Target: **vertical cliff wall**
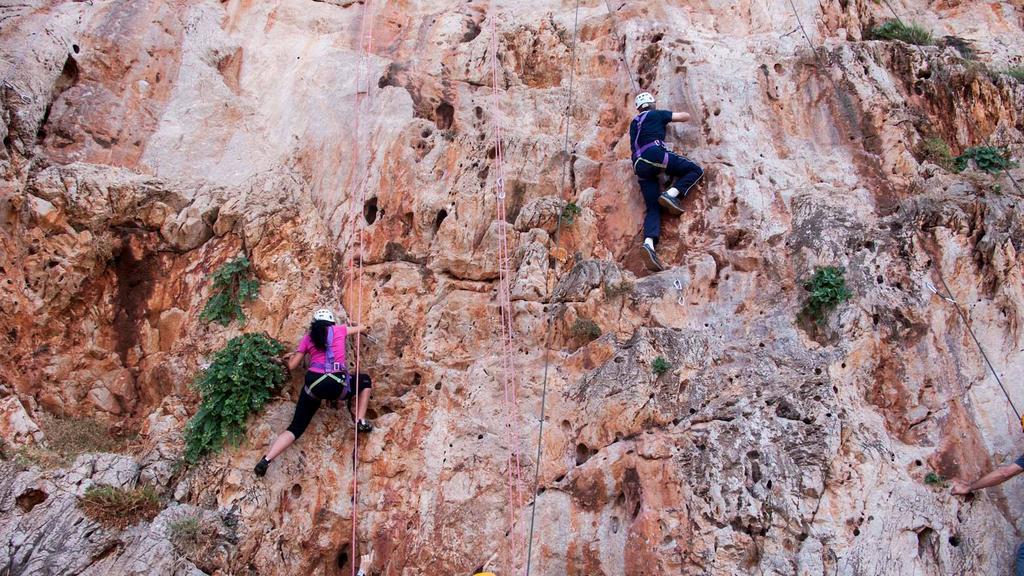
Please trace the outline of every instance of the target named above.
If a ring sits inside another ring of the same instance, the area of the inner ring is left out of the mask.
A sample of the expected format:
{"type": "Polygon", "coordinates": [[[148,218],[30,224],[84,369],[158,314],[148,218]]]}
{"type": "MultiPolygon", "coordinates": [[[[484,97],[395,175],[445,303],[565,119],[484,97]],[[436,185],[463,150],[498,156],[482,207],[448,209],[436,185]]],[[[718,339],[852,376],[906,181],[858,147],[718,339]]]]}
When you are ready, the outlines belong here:
{"type": "Polygon", "coordinates": [[[356,525],[358,555],[373,550],[372,574],[464,574],[488,565],[502,575],[522,568],[531,504],[536,497],[533,574],[988,574],[1008,571],[1024,500],[1021,482],[962,501],[924,478],[974,476],[1024,450],[1019,424],[953,305],[934,294],[946,282],[1019,407],[1023,407],[1021,244],[1021,171],[954,173],[922,152],[926,139],[942,138],[955,154],[981,144],[1006,146],[1020,158],[1024,136],[1024,83],[1001,71],[1023,64],[1024,10],[1018,1],[609,2],[466,2],[29,0],[0,4],[0,128],[3,132],[0,274],[0,386],[4,450],[0,549],[9,574],[338,574],[352,569],[352,424],[345,411],[321,410],[307,433],[258,480],[250,468],[291,417],[298,377],[251,423],[244,442],[184,472],[177,468],[183,428],[199,402],[187,384],[227,340],[241,332],[264,331],[290,344],[300,338],[315,307],[331,306],[374,327],[361,356],[375,382],[371,413],[378,430],[360,439],[356,525]],[[632,76],[664,106],[694,116],[668,133],[675,148],[707,169],[679,219],[667,218],[659,251],[670,269],[652,276],[638,260],[643,206],[629,163],[632,76]],[[38,424],[50,418],[92,418],[140,436],[127,454],[88,454],[55,469],[26,465],[11,455],[48,440],[38,424]],[[85,518],[75,500],[90,483],[137,484],[158,486],[167,506],[155,520],[119,531],[85,518]],[[199,319],[214,268],[246,253],[262,286],[244,327],[209,325],[199,319]],[[498,242],[504,225],[513,249],[511,292],[519,441],[510,446],[501,381],[498,242]],[[796,320],[814,268],[843,265],[853,297],[820,325],[796,320]],[[196,514],[218,526],[204,554],[184,554],[170,542],[172,522],[196,514]],[[939,45],[921,46],[865,38],[893,14],[931,30],[939,45]],[[503,130],[507,222],[496,221],[494,134],[503,130]],[[512,451],[522,458],[521,506],[510,509],[507,478],[512,451]],[[346,274],[358,228],[363,228],[362,283],[346,274]],[[541,459],[535,457],[545,365],[549,367],[541,459]],[[554,238],[557,216],[569,200],[582,212],[554,238]],[[497,41],[497,95],[491,94],[491,31],[497,41]],[[671,364],[660,376],[650,366],[658,356],[671,364]]]}

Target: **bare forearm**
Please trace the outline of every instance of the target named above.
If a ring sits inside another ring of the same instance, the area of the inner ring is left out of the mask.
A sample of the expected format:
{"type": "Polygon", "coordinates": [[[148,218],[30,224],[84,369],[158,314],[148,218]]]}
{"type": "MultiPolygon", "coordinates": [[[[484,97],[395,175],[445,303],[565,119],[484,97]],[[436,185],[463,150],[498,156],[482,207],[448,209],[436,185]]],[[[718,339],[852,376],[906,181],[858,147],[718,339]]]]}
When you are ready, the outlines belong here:
{"type": "Polygon", "coordinates": [[[1001,484],[1021,471],[1020,467],[1013,464],[1005,466],[1002,466],[993,470],[970,484],[968,489],[975,491],[995,486],[1001,484]]]}
{"type": "Polygon", "coordinates": [[[683,112],[673,112],[671,120],[673,122],[685,122],[689,121],[691,117],[689,113],[683,112]]]}
{"type": "Polygon", "coordinates": [[[289,357],[287,365],[290,370],[294,370],[300,366],[303,356],[302,352],[295,352],[289,357]]]}

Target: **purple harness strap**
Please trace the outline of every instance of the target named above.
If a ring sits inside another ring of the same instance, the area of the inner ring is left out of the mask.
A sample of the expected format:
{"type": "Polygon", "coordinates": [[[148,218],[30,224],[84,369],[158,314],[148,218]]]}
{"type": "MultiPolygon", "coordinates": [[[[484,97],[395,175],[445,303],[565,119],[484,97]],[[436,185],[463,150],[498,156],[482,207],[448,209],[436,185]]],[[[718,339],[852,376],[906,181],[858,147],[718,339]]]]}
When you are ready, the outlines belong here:
{"type": "Polygon", "coordinates": [[[327,332],[327,339],[325,352],[326,356],[324,363],[314,362],[309,363],[311,368],[322,369],[325,373],[340,372],[345,371],[345,367],[335,361],[333,346],[334,338],[334,327],[329,325],[327,332]]]}
{"type": "MultiPolygon", "coordinates": [[[[650,110],[648,110],[639,115],[634,119],[637,121],[636,136],[634,143],[633,161],[635,165],[637,160],[641,159],[642,155],[646,150],[656,146],[664,147],[664,141],[656,140],[639,147],[639,140],[642,124],[650,110]]],[[[660,168],[667,166],[668,154],[666,149],[660,168]]]]}
{"type": "Polygon", "coordinates": [[[318,368],[324,370],[324,374],[311,385],[305,387],[306,393],[313,397],[318,398],[313,392],[314,388],[327,377],[335,373],[343,373],[343,390],[342,394],[345,398],[350,395],[353,387],[352,379],[344,365],[335,361],[333,346],[334,338],[334,327],[329,325],[327,333],[327,338],[325,354],[326,356],[324,363],[310,362],[310,368],[318,368]]]}

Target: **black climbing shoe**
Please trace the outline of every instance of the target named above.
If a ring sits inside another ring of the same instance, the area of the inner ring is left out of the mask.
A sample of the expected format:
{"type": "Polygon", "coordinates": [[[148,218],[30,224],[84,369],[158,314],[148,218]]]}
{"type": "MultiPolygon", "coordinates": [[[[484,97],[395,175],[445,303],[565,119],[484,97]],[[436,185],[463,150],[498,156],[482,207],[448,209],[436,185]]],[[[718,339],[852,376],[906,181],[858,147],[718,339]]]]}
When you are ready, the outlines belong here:
{"type": "Polygon", "coordinates": [[[663,207],[666,211],[675,216],[681,215],[683,213],[682,200],[679,196],[673,197],[664,193],[659,196],[658,201],[659,205],[663,207]]]}
{"type": "Polygon", "coordinates": [[[650,247],[645,242],[642,247],[645,257],[646,264],[648,269],[654,271],[663,271],[665,268],[659,259],[654,249],[650,247]]]}
{"type": "Polygon", "coordinates": [[[360,433],[368,433],[373,431],[373,425],[364,419],[358,421],[357,428],[360,433]]]}
{"type": "Polygon", "coordinates": [[[270,463],[264,456],[254,467],[254,472],[256,476],[261,477],[265,476],[270,463]]]}

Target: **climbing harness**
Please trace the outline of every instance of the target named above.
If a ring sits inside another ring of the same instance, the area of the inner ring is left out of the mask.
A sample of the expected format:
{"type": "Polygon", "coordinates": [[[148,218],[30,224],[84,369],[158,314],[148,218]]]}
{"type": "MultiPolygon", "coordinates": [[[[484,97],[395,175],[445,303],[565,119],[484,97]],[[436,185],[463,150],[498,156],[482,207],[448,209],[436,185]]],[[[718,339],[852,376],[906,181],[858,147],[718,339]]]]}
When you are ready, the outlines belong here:
{"type": "Polygon", "coordinates": [[[663,170],[667,167],[668,163],[669,154],[665,147],[665,143],[660,140],[654,140],[640,147],[639,141],[640,133],[643,122],[650,111],[645,111],[633,119],[637,123],[636,132],[636,136],[634,140],[634,149],[633,156],[635,169],[637,162],[642,161],[663,170]],[[653,162],[642,157],[643,153],[647,150],[656,147],[661,147],[664,151],[663,161],[660,163],[653,162]]]}
{"type": "Polygon", "coordinates": [[[313,398],[318,398],[313,392],[316,386],[322,382],[330,379],[343,385],[343,396],[348,396],[350,392],[351,380],[347,372],[346,366],[342,363],[336,362],[334,354],[334,326],[329,326],[327,330],[326,357],[324,363],[314,362],[310,362],[310,368],[322,369],[325,372],[311,384],[304,386],[306,393],[313,398]]]}

